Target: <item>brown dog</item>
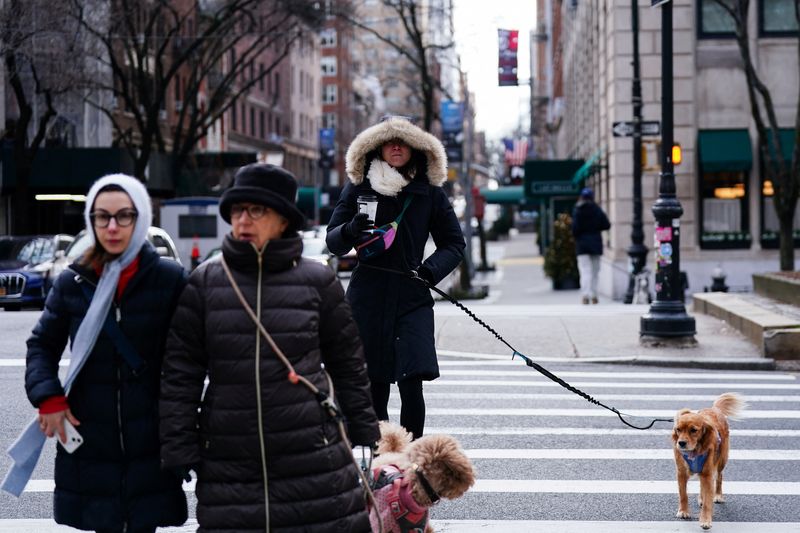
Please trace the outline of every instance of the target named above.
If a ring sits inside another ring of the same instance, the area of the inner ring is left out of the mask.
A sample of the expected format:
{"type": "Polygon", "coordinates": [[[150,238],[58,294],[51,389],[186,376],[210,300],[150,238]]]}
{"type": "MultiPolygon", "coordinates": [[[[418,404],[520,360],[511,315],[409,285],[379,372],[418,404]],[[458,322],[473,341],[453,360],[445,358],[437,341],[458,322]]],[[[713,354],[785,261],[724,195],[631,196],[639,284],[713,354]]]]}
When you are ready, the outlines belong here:
{"type": "Polygon", "coordinates": [[[722,491],[723,470],[727,464],[729,449],[729,428],[727,417],[734,418],[746,407],[741,397],[733,393],[724,393],[715,400],[712,407],[695,412],[688,409],[682,409],[676,414],[672,436],[679,492],[679,507],[676,517],[686,519],[691,517],[688,506],[687,483],[692,474],[698,474],[700,479],[700,492],[698,500],[701,507],[700,516],[700,524],[703,529],[710,529],[713,515],[713,503],[722,503],[724,499],[722,491]]]}
{"type": "Polygon", "coordinates": [[[371,485],[377,504],[377,510],[371,510],[370,515],[373,531],[378,531],[378,516],[383,524],[383,531],[401,533],[413,531],[433,532],[429,522],[428,509],[441,498],[455,499],[461,496],[474,484],[475,476],[472,464],[453,437],[446,435],[428,435],[412,441],[411,436],[402,426],[388,422],[380,422],[381,438],[378,443],[378,454],[372,464],[371,485]]]}

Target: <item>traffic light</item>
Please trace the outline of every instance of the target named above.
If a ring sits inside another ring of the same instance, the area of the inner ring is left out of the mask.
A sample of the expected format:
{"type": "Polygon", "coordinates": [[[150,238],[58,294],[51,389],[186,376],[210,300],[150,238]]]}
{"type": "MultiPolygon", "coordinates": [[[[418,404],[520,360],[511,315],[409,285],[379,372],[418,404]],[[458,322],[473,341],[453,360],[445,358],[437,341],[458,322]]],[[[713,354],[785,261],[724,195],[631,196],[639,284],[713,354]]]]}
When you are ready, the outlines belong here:
{"type": "Polygon", "coordinates": [[[672,147],[671,159],[674,166],[680,165],[682,161],[682,152],[681,147],[679,143],[675,143],[672,147]]]}

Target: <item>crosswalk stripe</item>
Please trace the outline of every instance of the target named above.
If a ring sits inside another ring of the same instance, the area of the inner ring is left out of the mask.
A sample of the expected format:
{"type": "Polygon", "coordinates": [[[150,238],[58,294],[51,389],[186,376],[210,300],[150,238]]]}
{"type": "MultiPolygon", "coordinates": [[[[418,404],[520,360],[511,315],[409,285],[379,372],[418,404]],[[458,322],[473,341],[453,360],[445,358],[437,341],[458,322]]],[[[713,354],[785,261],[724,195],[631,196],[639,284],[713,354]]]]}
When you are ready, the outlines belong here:
{"type": "MultiPolygon", "coordinates": [[[[658,429],[652,428],[646,431],[642,431],[631,429],[549,427],[488,427],[484,428],[476,427],[448,427],[426,426],[425,430],[426,434],[475,435],[519,435],[536,436],[559,435],[594,436],[622,436],[631,437],[635,436],[642,437],[667,435],[671,434],[672,429],[658,429]]],[[[774,429],[731,429],[731,436],[736,437],[753,437],[780,438],[787,437],[800,438],[800,430],[774,429]]]]}
{"type": "MultiPolygon", "coordinates": [[[[562,480],[477,479],[470,491],[484,493],[595,493],[622,494],[626,493],[639,494],[669,494],[676,493],[676,480],[562,480]]],[[[800,482],[767,482],[725,481],[724,492],[730,495],[800,495],[800,482]]],[[[50,492],[54,491],[54,480],[29,480],[24,493],[50,492]]],[[[690,480],[688,490],[693,493],[699,493],[699,480],[690,480]]],[[[185,492],[193,492],[195,488],[195,480],[183,484],[185,492]]]]}
{"type": "MultiPolygon", "coordinates": [[[[565,449],[521,449],[513,448],[491,449],[465,449],[465,453],[472,459],[540,459],[544,460],[555,459],[600,460],[674,460],[673,451],[668,447],[654,449],[644,449],[640,448],[626,449],[577,449],[573,448],[565,449]]],[[[800,461],[800,450],[744,449],[732,449],[729,454],[730,460],[745,461],[800,461]]]]}
{"type": "MultiPolygon", "coordinates": [[[[627,379],[654,379],[665,380],[670,379],[682,382],[689,380],[734,380],[753,381],[757,380],[764,381],[797,381],[794,376],[782,374],[773,375],[752,373],[748,374],[732,374],[724,373],[720,374],[698,373],[666,373],[644,372],[632,372],[624,374],[627,379]]],[[[524,366],[520,363],[519,370],[512,371],[477,369],[473,370],[445,368],[441,373],[442,377],[457,376],[484,376],[507,377],[518,377],[525,374],[541,379],[547,379],[524,366]]],[[[582,372],[564,371],[556,374],[562,378],[602,378],[617,379],[621,376],[619,372],[582,372]]]]}
{"type": "MultiPolygon", "coordinates": [[[[426,408],[426,416],[531,416],[554,417],[617,417],[615,413],[602,408],[584,409],[540,408],[522,408],[502,407],[500,408],[426,408]]],[[[746,419],[793,419],[800,418],[800,410],[746,410],[737,418],[746,419]]],[[[671,418],[676,414],[674,410],[629,409],[624,411],[623,415],[627,415],[632,417],[671,418]]],[[[389,414],[400,415],[400,408],[389,408],[389,414]]]]}
{"type": "MultiPolygon", "coordinates": [[[[637,521],[625,522],[621,521],[511,520],[433,520],[430,525],[439,533],[528,533],[532,531],[539,533],[584,533],[588,531],[595,533],[697,533],[699,527],[696,520],[637,521]]],[[[755,531],[767,531],[771,533],[795,533],[800,530],[800,522],[735,522],[713,521],[713,529],[728,533],[751,533],[755,531]]],[[[0,519],[0,533],[63,533],[74,532],[74,529],[56,524],[51,519],[0,519]]],[[[188,520],[184,526],[164,528],[158,528],[158,533],[194,533],[197,528],[197,520],[188,520]]]]}
{"type": "MultiPolygon", "coordinates": [[[[461,386],[478,386],[482,387],[497,386],[504,387],[510,390],[519,387],[543,387],[554,388],[563,386],[551,381],[531,380],[460,380],[444,378],[426,382],[424,387],[461,386]]],[[[786,383],[729,383],[691,383],[691,389],[714,389],[726,391],[757,390],[800,390],[800,384],[786,383]]],[[[662,383],[654,382],[589,382],[569,381],[572,386],[584,389],[604,388],[625,389],[669,389],[674,390],[677,385],[673,382],[662,383]]]]}
{"type": "MultiPolygon", "coordinates": [[[[539,400],[556,400],[560,401],[571,400],[586,401],[582,398],[572,393],[492,393],[426,392],[424,397],[429,398],[454,399],[516,399],[539,400]]],[[[706,402],[708,408],[719,395],[664,395],[642,394],[603,394],[602,400],[642,401],[655,402],[706,402]]],[[[792,402],[800,403],[800,395],[747,395],[743,397],[747,403],[770,402],[777,402],[781,403],[792,402]]]]}

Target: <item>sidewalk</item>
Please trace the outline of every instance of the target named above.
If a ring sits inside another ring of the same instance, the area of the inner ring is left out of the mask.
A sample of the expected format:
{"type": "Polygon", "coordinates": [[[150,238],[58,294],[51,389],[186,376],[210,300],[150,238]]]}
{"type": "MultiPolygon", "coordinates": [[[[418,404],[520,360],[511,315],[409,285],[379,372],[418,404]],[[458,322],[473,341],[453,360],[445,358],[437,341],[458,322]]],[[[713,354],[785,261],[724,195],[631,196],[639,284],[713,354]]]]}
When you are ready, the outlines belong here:
{"type": "MultiPolygon", "coordinates": [[[[598,305],[581,305],[579,291],[553,291],[550,279],[545,277],[534,234],[524,233],[511,236],[509,240],[488,243],[488,262],[497,266],[495,271],[477,275],[472,283],[489,285],[489,297],[484,300],[467,300],[462,303],[507,340],[515,349],[537,361],[570,360],[593,362],[622,362],[636,364],[709,368],[768,370],[774,368],[774,362],[761,356],[759,349],[738,332],[722,321],[704,314],[692,313],[690,300],[686,304],[686,311],[695,318],[697,344],[689,347],[641,345],[639,341],[640,317],[648,311],[649,305],[628,305],[601,297],[598,305]]],[[[437,347],[441,355],[455,355],[469,358],[471,354],[492,354],[511,357],[511,350],[457,307],[446,301],[438,301],[435,306],[437,347]]]]}

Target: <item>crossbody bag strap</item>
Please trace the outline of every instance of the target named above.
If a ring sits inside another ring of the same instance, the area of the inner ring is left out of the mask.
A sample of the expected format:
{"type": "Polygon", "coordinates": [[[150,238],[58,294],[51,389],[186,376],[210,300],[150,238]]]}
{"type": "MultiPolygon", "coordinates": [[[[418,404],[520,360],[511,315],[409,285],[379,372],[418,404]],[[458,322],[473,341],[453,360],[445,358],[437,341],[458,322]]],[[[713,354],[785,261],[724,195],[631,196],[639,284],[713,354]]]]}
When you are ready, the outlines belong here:
{"type": "MultiPolygon", "coordinates": [[[[112,313],[109,312],[103,324],[103,329],[108,335],[135,377],[141,376],[147,368],[146,360],[142,359],[120,328],[112,313]]],[[[75,279],[88,302],[91,302],[94,292],[86,281],[78,274],[75,279]]]]}
{"type": "Polygon", "coordinates": [[[411,202],[413,198],[413,196],[409,194],[405,200],[403,208],[398,216],[395,220],[395,221],[398,225],[402,219],[404,214],[411,202]]]}

